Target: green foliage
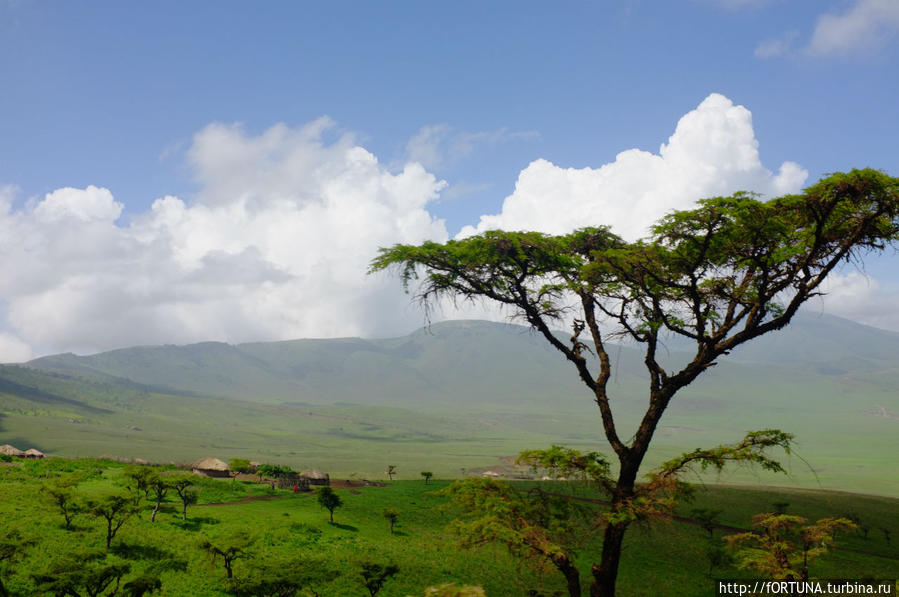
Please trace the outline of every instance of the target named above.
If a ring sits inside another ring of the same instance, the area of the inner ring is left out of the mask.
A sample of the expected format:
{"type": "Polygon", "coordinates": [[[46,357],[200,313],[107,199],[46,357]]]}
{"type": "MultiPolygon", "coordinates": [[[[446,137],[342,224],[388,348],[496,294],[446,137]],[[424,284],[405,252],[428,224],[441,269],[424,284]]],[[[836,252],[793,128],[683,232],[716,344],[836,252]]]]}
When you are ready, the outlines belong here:
{"type": "Polygon", "coordinates": [[[477,586],[459,586],[455,583],[445,583],[438,586],[427,588],[424,593],[424,597],[487,597],[482,587],[477,586]]]}
{"type": "Polygon", "coordinates": [[[267,477],[278,479],[286,478],[296,474],[289,466],[268,464],[260,464],[257,468],[257,474],[267,477]]]}
{"type": "Polygon", "coordinates": [[[172,477],[167,480],[168,486],[172,489],[174,489],[182,503],[182,520],[187,521],[187,509],[189,505],[197,504],[199,493],[194,487],[196,479],[193,475],[181,475],[183,476],[172,477]]]}
{"type": "Polygon", "coordinates": [[[130,565],[124,563],[109,561],[107,554],[101,550],[81,550],[64,555],[52,563],[42,572],[33,576],[39,592],[57,595],[79,595],[84,594],[93,597],[105,594],[112,595],[117,592],[123,576],[130,571],[130,565]]]}
{"type": "Polygon", "coordinates": [[[566,578],[571,595],[580,595],[579,576],[575,563],[578,549],[586,543],[598,529],[596,508],[569,496],[547,493],[538,487],[528,491],[521,491],[508,483],[487,478],[456,481],[441,492],[450,498],[459,515],[450,526],[460,538],[461,546],[474,547],[492,543],[503,545],[511,552],[539,569],[546,564],[551,564],[566,578]]]}
{"type": "Polygon", "coordinates": [[[856,528],[855,524],[844,518],[824,518],[811,525],[806,525],[807,519],[794,515],[767,513],[753,517],[753,526],[763,529],[761,533],[743,533],[726,537],[734,549],[739,568],[752,570],[776,580],[786,579],[799,580],[809,580],[808,561],[823,554],[833,545],[836,531],[856,528]]]}
{"type": "Polygon", "coordinates": [[[340,576],[340,572],[325,560],[311,557],[295,558],[297,557],[269,559],[262,561],[257,560],[244,577],[234,579],[228,584],[229,592],[240,597],[286,597],[297,595],[299,591],[307,589],[317,596],[324,587],[340,576]]]}
{"type": "Polygon", "coordinates": [[[383,510],[383,515],[388,522],[391,535],[394,534],[394,527],[399,517],[399,511],[394,508],[387,508],[383,510]]]}
{"type": "Polygon", "coordinates": [[[709,539],[713,539],[714,531],[718,526],[720,517],[724,510],[719,509],[693,508],[691,511],[692,518],[699,523],[702,528],[707,531],[709,535],[709,539]]]}
{"type": "Polygon", "coordinates": [[[248,473],[252,471],[252,468],[249,459],[239,458],[233,458],[229,460],[229,469],[234,473],[248,473]]]}
{"type": "Polygon", "coordinates": [[[425,480],[425,484],[428,484],[433,476],[433,472],[429,471],[422,471],[420,474],[423,478],[425,480]]]}
{"type": "Polygon", "coordinates": [[[71,479],[60,479],[55,484],[42,486],[41,491],[47,501],[55,507],[63,516],[65,523],[65,527],[68,531],[72,529],[72,522],[75,516],[83,512],[85,507],[81,499],[73,488],[75,483],[71,482],[71,479]]]}
{"type": "Polygon", "coordinates": [[[597,452],[582,454],[577,450],[554,445],[549,450],[527,450],[521,452],[516,462],[530,465],[535,473],[544,474],[554,479],[578,480],[597,483],[608,489],[612,480],[610,474],[610,463],[604,456],[597,452]]]}
{"type": "Polygon", "coordinates": [[[361,565],[361,574],[363,578],[365,587],[369,592],[371,597],[374,597],[381,589],[387,580],[399,573],[400,570],[398,566],[392,564],[386,565],[370,562],[363,562],[361,565]]]}
{"type": "Polygon", "coordinates": [[[343,505],[343,501],[330,486],[323,486],[317,490],[317,501],[320,506],[328,510],[330,515],[330,521],[333,525],[334,520],[333,516],[335,510],[343,505]]]}
{"type": "Polygon", "coordinates": [[[157,473],[152,467],[146,466],[127,466],[124,470],[125,476],[129,478],[132,484],[131,488],[135,495],[135,503],[139,503],[141,495],[145,498],[149,498],[151,482],[157,473]]]}
{"type": "Polygon", "coordinates": [[[112,540],[127,520],[138,511],[131,496],[124,494],[105,495],[101,498],[88,500],[85,506],[91,515],[106,520],[106,548],[109,549],[112,540]]]}
{"type": "Polygon", "coordinates": [[[203,538],[200,542],[200,548],[212,556],[213,565],[217,557],[221,557],[228,579],[233,579],[233,563],[239,559],[246,559],[252,557],[249,548],[256,542],[256,538],[245,531],[241,530],[215,539],[203,538]]]}

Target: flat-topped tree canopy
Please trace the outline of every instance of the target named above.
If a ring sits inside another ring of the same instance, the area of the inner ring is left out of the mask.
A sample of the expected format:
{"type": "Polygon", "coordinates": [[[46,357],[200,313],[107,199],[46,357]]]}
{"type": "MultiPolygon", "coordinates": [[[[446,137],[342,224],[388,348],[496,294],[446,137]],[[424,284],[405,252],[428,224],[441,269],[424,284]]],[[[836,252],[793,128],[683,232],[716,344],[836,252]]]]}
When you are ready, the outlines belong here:
{"type": "MultiPolygon", "coordinates": [[[[799,194],[762,201],[750,193],[700,200],[695,209],[671,212],[658,221],[647,238],[629,243],[601,225],[563,235],[494,231],[442,244],[402,245],[381,249],[369,271],[397,268],[406,287],[418,280],[417,298],[426,305],[441,298],[485,299],[505,305],[514,317],[524,319],[571,362],[598,406],[605,436],[621,464],[617,480],[612,486],[612,515],[627,511],[646,488],[636,485],[637,474],[657,426],[672,397],[732,349],[752,339],[787,325],[805,301],[822,293],[822,284],[840,263],[857,262],[868,252],[882,250],[899,239],[899,179],[867,168],[830,175],[799,194]],[[648,406],[635,434],[626,440],[620,435],[609,402],[608,385],[613,369],[605,342],[620,335],[642,344],[648,381],[648,406]],[[677,367],[663,366],[656,354],[660,339],[668,333],[683,337],[693,344],[692,360],[677,367]],[[553,334],[550,325],[570,325],[573,334],[567,342],[553,334]],[[587,360],[588,353],[594,353],[598,360],[587,360]]],[[[623,535],[630,520],[612,516],[604,534],[602,563],[595,568],[592,595],[613,595],[623,535]]]]}

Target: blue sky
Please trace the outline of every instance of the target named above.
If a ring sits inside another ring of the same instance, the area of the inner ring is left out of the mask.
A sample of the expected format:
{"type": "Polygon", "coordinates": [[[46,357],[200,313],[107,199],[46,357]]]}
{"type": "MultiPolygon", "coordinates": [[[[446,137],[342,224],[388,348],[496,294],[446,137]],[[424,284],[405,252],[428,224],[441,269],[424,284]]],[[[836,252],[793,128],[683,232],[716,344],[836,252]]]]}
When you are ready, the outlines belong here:
{"type": "MultiPolygon", "coordinates": [[[[795,190],[833,171],[869,166],[899,174],[899,5],[893,0],[693,0],[547,4],[534,2],[244,3],[235,2],[65,3],[1,0],[0,7],[0,176],[4,264],[0,269],[0,361],[65,350],[85,352],[139,343],[266,340],[292,337],[405,333],[423,321],[392,281],[367,279],[360,272],[378,245],[453,237],[466,226],[543,227],[549,232],[619,209],[611,223],[635,232],[694,193],[731,192],[747,186],[768,194],[795,190]]],[[[871,260],[867,278],[846,271],[821,309],[896,330],[896,257],[871,260]]]]}

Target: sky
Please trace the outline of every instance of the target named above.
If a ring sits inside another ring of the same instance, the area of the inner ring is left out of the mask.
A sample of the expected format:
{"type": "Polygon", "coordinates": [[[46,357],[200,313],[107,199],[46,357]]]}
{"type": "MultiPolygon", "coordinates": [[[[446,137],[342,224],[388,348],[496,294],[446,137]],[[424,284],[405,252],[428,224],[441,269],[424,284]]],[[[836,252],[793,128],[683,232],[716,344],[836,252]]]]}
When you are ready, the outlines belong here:
{"type": "MultiPolygon", "coordinates": [[[[74,3],[0,0],[0,362],[18,362],[57,352],[87,353],[140,344],[267,341],[306,337],[396,337],[423,325],[425,317],[393,277],[365,273],[379,246],[461,237],[492,228],[562,232],[605,223],[630,240],[643,236],[648,225],[672,209],[687,209],[696,199],[748,190],[768,198],[801,190],[831,172],[871,166],[899,176],[899,2],[892,0],[612,0],[604,2],[230,2],[74,3]]],[[[891,250],[834,275],[827,295],[807,307],[899,332],[899,257],[891,250]]],[[[498,316],[472,306],[438,311],[437,318],[498,316]]]]}

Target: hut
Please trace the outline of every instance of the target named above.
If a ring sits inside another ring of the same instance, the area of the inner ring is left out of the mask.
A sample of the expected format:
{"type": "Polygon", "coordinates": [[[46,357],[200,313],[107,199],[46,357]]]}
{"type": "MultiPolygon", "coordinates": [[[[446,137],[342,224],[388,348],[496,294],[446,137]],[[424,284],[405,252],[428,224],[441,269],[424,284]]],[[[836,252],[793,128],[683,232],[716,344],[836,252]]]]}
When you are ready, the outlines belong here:
{"type": "Polygon", "coordinates": [[[199,460],[192,464],[192,473],[210,477],[225,478],[230,477],[230,472],[227,464],[218,459],[209,457],[199,460]]]}
{"type": "Polygon", "coordinates": [[[16,448],[11,445],[7,444],[0,447],[0,454],[17,457],[25,457],[25,452],[16,448]]]}
{"type": "Polygon", "coordinates": [[[41,452],[33,448],[32,448],[25,451],[24,456],[25,458],[36,459],[42,459],[45,455],[41,452]]]}
{"type": "Polygon", "coordinates": [[[306,480],[309,485],[316,485],[325,486],[330,485],[329,475],[315,469],[309,469],[300,473],[300,478],[306,480]]]}

